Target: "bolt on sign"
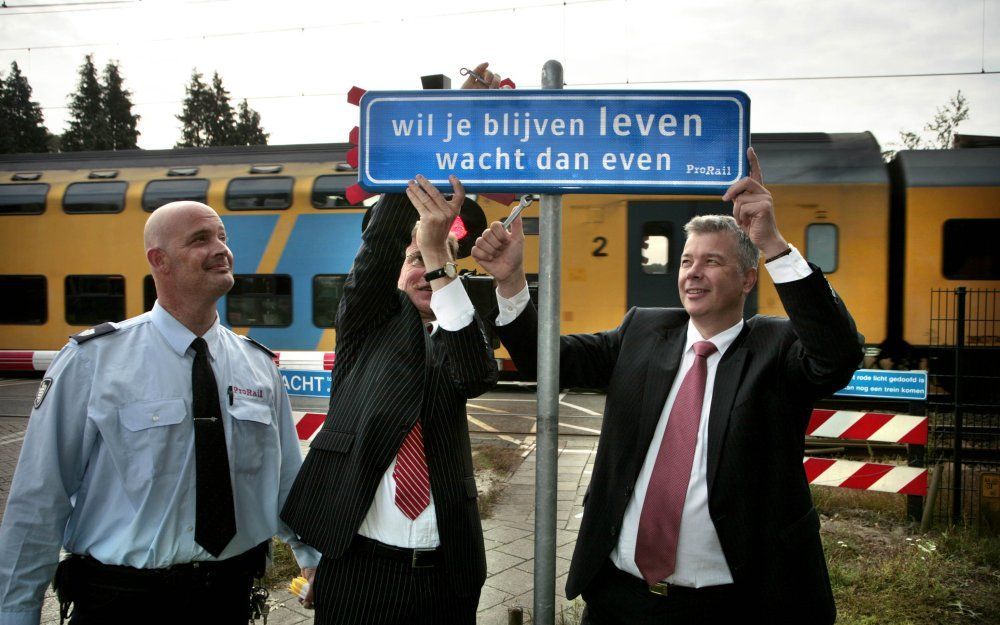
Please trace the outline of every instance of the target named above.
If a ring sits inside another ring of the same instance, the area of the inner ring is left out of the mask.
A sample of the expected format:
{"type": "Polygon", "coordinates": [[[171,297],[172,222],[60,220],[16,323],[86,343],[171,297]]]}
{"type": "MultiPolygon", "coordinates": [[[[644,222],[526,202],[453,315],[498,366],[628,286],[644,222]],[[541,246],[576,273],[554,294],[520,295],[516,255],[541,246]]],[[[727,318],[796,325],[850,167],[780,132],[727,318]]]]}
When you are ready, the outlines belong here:
{"type": "Polygon", "coordinates": [[[367,92],[361,100],[359,182],[367,191],[400,191],[417,174],[424,175],[436,185],[447,186],[449,174],[456,174],[471,190],[487,192],[691,194],[716,195],[747,174],[746,150],[749,143],[749,97],[741,91],[458,90],[367,92]]]}

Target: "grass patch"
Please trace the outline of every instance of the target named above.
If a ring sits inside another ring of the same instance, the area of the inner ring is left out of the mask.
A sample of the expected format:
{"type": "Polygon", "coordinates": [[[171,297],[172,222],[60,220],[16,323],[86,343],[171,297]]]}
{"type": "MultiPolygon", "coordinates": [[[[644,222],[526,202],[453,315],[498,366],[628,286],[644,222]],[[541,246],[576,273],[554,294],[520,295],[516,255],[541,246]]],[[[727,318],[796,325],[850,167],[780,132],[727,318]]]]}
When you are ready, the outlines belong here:
{"type": "Polygon", "coordinates": [[[472,450],[473,464],[480,493],[478,503],[480,518],[485,519],[490,517],[503,492],[506,482],[520,464],[522,460],[520,450],[516,447],[508,444],[491,442],[474,445],[472,450]]]}
{"type": "Polygon", "coordinates": [[[265,574],[264,585],[268,588],[287,588],[291,580],[300,574],[300,569],[289,546],[278,538],[272,538],[272,565],[265,574]]]}
{"type": "Polygon", "coordinates": [[[813,488],[814,502],[823,516],[822,536],[838,611],[838,624],[845,625],[945,625],[1000,623],[1000,538],[980,537],[966,527],[920,535],[913,524],[905,520],[905,497],[849,489],[813,488]]]}

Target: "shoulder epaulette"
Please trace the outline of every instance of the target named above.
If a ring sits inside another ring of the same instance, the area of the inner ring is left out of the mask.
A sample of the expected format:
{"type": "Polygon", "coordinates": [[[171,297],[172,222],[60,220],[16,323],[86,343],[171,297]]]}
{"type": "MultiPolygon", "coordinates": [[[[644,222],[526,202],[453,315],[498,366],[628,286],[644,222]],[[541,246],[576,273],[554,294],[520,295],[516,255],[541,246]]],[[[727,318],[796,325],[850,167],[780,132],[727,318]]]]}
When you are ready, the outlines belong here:
{"type": "Polygon", "coordinates": [[[243,339],[265,352],[271,359],[276,359],[277,355],[268,348],[262,344],[252,338],[248,336],[242,335],[238,335],[243,339]]]}
{"type": "Polygon", "coordinates": [[[110,322],[106,322],[99,325],[85,330],[75,335],[70,336],[78,345],[91,340],[114,332],[118,330],[118,327],[114,324],[110,322]]]}

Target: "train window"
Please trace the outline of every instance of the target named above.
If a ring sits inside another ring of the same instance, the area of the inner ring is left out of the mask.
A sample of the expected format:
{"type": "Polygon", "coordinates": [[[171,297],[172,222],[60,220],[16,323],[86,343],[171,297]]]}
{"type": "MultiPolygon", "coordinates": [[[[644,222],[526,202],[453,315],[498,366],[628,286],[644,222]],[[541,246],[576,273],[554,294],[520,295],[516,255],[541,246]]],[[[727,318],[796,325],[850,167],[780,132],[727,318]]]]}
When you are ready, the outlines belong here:
{"type": "Polygon", "coordinates": [[[227,297],[227,320],[230,326],[273,326],[282,327],[290,325],[292,321],[292,281],[290,275],[266,274],[245,274],[234,276],[236,282],[227,297]]]}
{"type": "Polygon", "coordinates": [[[336,327],[336,316],[340,299],[343,293],[346,274],[333,274],[331,275],[316,275],[313,279],[313,322],[315,326],[327,328],[336,327]]]}
{"type": "Polygon", "coordinates": [[[524,235],[539,235],[539,218],[535,217],[522,217],[522,224],[524,235]]]}
{"type": "Polygon", "coordinates": [[[151,181],[146,185],[142,198],[142,209],[151,212],[163,205],[175,201],[188,200],[206,203],[209,184],[208,179],[165,179],[151,181]]]}
{"type": "Polygon", "coordinates": [[[0,324],[13,324],[36,325],[44,324],[47,320],[47,281],[44,275],[1,275],[0,280],[0,300],[6,303],[0,307],[0,324]]]}
{"type": "Polygon", "coordinates": [[[323,209],[350,207],[353,205],[346,199],[346,188],[356,183],[356,176],[332,175],[325,175],[316,177],[312,192],[312,204],[314,208],[323,209]]]}
{"type": "Polygon", "coordinates": [[[50,185],[42,183],[35,184],[0,184],[0,214],[39,214],[44,212],[47,193],[50,185]]]}
{"type": "Polygon", "coordinates": [[[829,274],[837,271],[838,261],[838,229],[836,225],[827,223],[814,223],[808,225],[806,229],[806,259],[820,268],[824,273],[829,274]]]}
{"type": "Polygon", "coordinates": [[[144,311],[147,312],[152,309],[156,300],[156,294],[155,283],[151,275],[147,274],[144,278],[143,283],[143,293],[144,311]]]}
{"type": "Polygon", "coordinates": [[[1000,280],[1000,252],[996,242],[1000,236],[1000,219],[949,219],[944,222],[943,235],[942,272],[947,279],[979,280],[1000,280]]]}
{"type": "Polygon", "coordinates": [[[641,253],[641,267],[644,274],[664,275],[668,273],[670,245],[671,223],[667,222],[643,222],[641,253]]]}
{"type": "Polygon", "coordinates": [[[120,321],[125,319],[125,281],[122,275],[70,275],[65,278],[65,307],[66,321],[71,325],[95,325],[109,321],[120,321]]]}
{"type": "Polygon", "coordinates": [[[63,200],[63,208],[66,213],[114,213],[121,212],[124,207],[127,182],[84,182],[72,183],[67,188],[63,200]]]}
{"type": "Polygon", "coordinates": [[[241,178],[233,179],[228,185],[225,199],[226,207],[231,210],[277,210],[290,208],[292,201],[292,190],[294,181],[293,177],[262,177],[260,178],[241,178]]]}

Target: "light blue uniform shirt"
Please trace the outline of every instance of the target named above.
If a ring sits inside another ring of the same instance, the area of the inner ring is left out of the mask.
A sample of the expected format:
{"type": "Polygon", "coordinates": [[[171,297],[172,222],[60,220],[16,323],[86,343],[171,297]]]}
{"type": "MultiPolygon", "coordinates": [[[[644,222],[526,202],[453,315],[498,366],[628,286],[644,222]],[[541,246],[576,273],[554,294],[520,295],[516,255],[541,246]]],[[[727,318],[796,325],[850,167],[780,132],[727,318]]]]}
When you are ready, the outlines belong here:
{"type": "MultiPolygon", "coordinates": [[[[71,341],[57,356],[45,375],[52,383],[32,413],[0,529],[0,624],[38,624],[44,592],[53,577],[61,545],[69,552],[89,555],[104,563],[142,568],[161,568],[180,563],[215,559],[195,542],[195,455],[191,405],[192,333],[157,303],[152,311],[117,324],[119,330],[82,343],[71,341]]],[[[317,566],[319,554],[303,544],[278,516],[302,460],[289,402],[279,373],[267,353],[216,322],[204,335],[217,383],[229,456],[230,475],[217,478],[233,480],[237,533],[218,559],[235,557],[276,534],[291,545],[301,567],[317,566]]]]}

